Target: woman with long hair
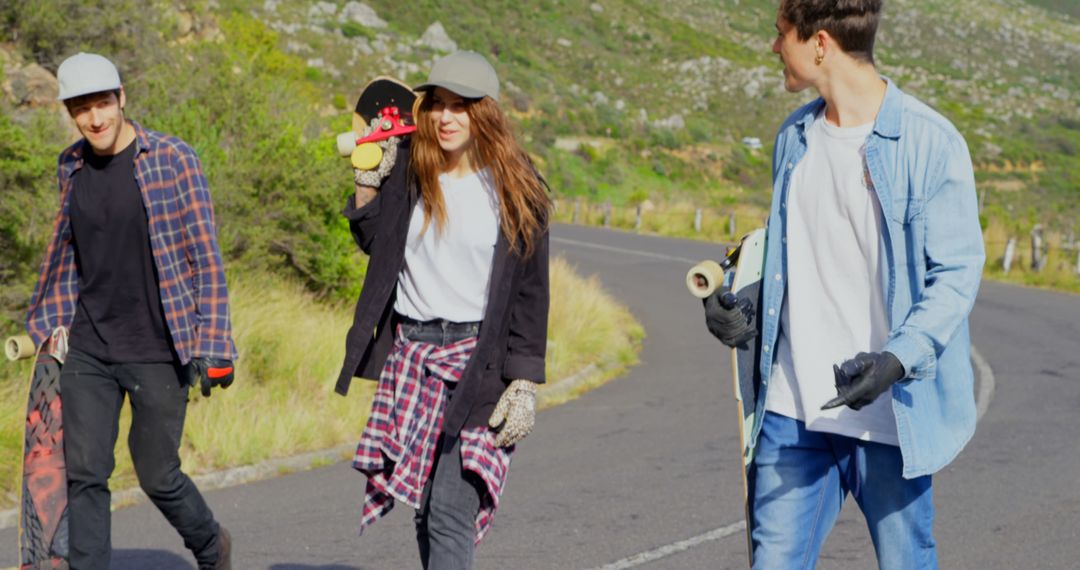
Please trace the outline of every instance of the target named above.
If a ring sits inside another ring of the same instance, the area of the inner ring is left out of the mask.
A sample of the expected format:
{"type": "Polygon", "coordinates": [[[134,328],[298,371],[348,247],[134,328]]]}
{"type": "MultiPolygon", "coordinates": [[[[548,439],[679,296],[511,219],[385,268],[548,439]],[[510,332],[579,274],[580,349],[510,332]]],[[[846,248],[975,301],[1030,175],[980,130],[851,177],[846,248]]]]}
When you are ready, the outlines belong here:
{"type": "Polygon", "coordinates": [[[423,568],[434,570],[471,568],[475,547],[489,527],[503,488],[515,444],[530,432],[534,423],[536,386],[544,381],[548,307],[548,218],[550,206],[546,185],[513,135],[498,101],[499,81],[487,59],[473,52],[457,52],[435,62],[427,82],[415,88],[421,95],[414,109],[417,130],[409,139],[387,143],[382,163],[372,171],[356,171],[356,191],[344,210],[357,243],[371,258],[347,343],[347,353],[336,391],[345,395],[352,377],[379,378],[371,411],[353,465],[368,478],[360,531],[402,501],[415,508],[416,533],[423,568]]]}

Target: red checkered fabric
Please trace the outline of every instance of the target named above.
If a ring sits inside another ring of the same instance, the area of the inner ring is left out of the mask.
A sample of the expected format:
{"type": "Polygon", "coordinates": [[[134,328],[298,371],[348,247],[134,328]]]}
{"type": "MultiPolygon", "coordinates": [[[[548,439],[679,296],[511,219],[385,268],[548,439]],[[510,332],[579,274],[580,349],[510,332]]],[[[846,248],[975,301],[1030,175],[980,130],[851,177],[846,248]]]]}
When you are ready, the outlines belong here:
{"type": "MultiPolygon", "coordinates": [[[[399,327],[393,350],[382,371],[373,400],[371,413],[354,458],[353,467],[368,477],[360,526],[360,533],[392,509],[396,499],[414,508],[420,507],[423,490],[431,473],[436,448],[441,432],[449,385],[460,379],[478,340],[472,337],[444,346],[406,340],[399,327]]],[[[476,543],[480,542],[489,529],[505,484],[513,448],[496,448],[494,432],[486,427],[473,427],[460,432],[462,469],[474,472],[484,481],[487,492],[481,499],[481,507],[476,519],[476,543]]]]}

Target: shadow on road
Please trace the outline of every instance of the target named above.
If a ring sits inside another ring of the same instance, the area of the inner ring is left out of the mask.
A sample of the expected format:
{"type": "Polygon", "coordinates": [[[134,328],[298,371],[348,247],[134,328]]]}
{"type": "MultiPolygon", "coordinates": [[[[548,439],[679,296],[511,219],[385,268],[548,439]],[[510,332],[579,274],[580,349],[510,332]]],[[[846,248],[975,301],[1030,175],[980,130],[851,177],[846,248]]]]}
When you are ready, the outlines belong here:
{"type": "Polygon", "coordinates": [[[171,552],[160,550],[138,549],[129,549],[127,550],[114,550],[112,554],[112,562],[110,567],[114,570],[140,570],[151,568],[158,570],[194,570],[195,566],[183,557],[171,552]]]}
{"type": "Polygon", "coordinates": [[[296,564],[284,563],[282,564],[276,564],[269,567],[269,570],[365,570],[361,567],[340,565],[338,564],[322,565],[316,565],[296,564]]]}

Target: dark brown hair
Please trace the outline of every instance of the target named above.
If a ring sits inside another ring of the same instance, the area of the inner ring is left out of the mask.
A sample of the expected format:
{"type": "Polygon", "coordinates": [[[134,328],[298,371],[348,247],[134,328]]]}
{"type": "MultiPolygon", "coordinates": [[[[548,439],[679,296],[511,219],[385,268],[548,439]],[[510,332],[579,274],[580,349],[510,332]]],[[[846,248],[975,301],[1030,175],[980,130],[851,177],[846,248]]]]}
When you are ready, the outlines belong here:
{"type": "MultiPolygon", "coordinates": [[[[513,248],[521,246],[525,257],[531,256],[539,230],[546,228],[551,204],[546,185],[534,168],[527,154],[515,139],[506,116],[496,102],[489,97],[479,99],[464,99],[470,122],[470,132],[474,139],[470,159],[477,168],[489,167],[499,200],[501,230],[513,248]]],[[[437,140],[437,133],[430,115],[434,102],[433,92],[429,91],[421,96],[415,108],[417,131],[412,138],[411,165],[419,180],[424,212],[424,232],[434,218],[437,233],[441,231],[446,222],[446,209],[438,179],[445,168],[445,156],[437,140]]]]}
{"type": "Polygon", "coordinates": [[[873,48],[883,0],[781,0],[779,11],[780,16],[795,27],[799,40],[805,42],[821,29],[835,39],[843,51],[854,58],[873,63],[873,48]]]}
{"type": "Polygon", "coordinates": [[[119,105],[121,90],[119,89],[118,89],[89,93],[64,100],[63,103],[70,114],[72,108],[89,101],[110,93],[116,96],[116,98],[119,105]]]}

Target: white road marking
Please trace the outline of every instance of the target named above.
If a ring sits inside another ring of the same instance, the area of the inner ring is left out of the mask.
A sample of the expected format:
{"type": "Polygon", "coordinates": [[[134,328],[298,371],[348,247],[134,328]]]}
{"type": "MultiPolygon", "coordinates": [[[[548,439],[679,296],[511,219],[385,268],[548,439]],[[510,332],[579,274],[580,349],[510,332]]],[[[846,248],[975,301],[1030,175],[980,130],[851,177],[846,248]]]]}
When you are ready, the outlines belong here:
{"type": "Polygon", "coordinates": [[[979,380],[979,388],[976,395],[977,413],[977,422],[980,421],[986,412],[991,401],[992,401],[995,389],[995,380],[993,370],[976,348],[973,343],[971,346],[971,358],[978,374],[979,380]]]}
{"type": "Polygon", "coordinates": [[[632,568],[687,550],[705,543],[727,537],[745,531],[746,525],[745,521],[740,521],[694,537],[631,556],[603,566],[594,568],[589,570],[624,570],[632,568]]]}
{"type": "Polygon", "coordinates": [[[675,261],[696,264],[702,260],[699,259],[691,259],[649,252],[640,251],[629,249],[592,243],[557,237],[551,237],[550,241],[601,250],[652,258],[668,261],[675,261]]]}

